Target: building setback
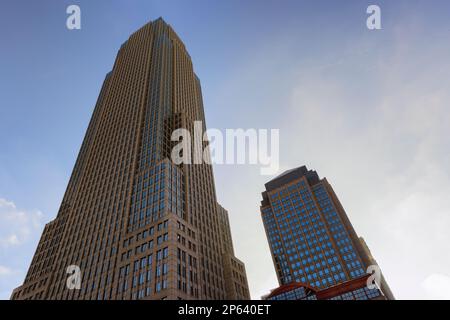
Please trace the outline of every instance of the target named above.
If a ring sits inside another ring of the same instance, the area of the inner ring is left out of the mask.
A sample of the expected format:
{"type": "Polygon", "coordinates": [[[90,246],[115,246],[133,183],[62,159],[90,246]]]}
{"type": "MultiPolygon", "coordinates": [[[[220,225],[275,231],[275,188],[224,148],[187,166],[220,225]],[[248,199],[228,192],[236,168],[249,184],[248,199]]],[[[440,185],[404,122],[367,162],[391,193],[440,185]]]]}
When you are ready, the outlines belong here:
{"type": "MultiPolygon", "coordinates": [[[[332,297],[334,292],[337,296],[341,293],[348,293],[349,288],[364,290],[365,282],[368,277],[368,267],[376,264],[363,240],[358,237],[332,187],[325,178],[320,179],[317,173],[302,166],[285,172],[264,185],[266,190],[262,194],[263,198],[260,209],[276,272],[280,287],[264,298],[281,299],[278,295],[284,293],[281,297],[294,296],[286,293],[296,289],[314,293],[314,298],[332,297]]],[[[390,299],[394,298],[385,280],[382,276],[377,295],[370,290],[369,295],[378,299],[380,296],[390,299]]],[[[354,296],[363,298],[363,294],[354,296]]]]}
{"type": "Polygon", "coordinates": [[[194,72],[191,59],[184,45],[172,28],[160,18],[147,24],[131,35],[119,50],[112,70],[105,79],[57,216],[45,227],[23,285],[14,290],[11,299],[250,299],[244,264],[234,257],[227,214],[217,203],[212,168],[209,164],[186,164],[176,165],[170,160],[172,147],[171,134],[176,128],[184,128],[193,133],[194,121],[202,121],[206,130],[200,82],[194,72]],[[72,274],[67,272],[68,266],[78,266],[81,272],[81,289],[68,289],[67,280],[72,274]]]}

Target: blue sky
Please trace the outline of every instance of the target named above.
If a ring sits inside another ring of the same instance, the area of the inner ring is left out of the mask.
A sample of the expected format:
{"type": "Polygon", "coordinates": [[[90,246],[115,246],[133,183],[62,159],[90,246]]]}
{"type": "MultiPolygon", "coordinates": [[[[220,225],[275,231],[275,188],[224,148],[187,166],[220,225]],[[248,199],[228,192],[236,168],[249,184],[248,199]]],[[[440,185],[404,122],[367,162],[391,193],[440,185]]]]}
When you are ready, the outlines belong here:
{"type": "MultiPolygon", "coordinates": [[[[123,1],[19,1],[2,1],[0,13],[0,138],[0,298],[8,298],[11,290],[23,280],[44,224],[53,218],[56,214],[105,74],[111,69],[118,49],[131,33],[147,22],[161,16],[172,25],[186,45],[202,84],[208,128],[280,128],[282,170],[305,164],[328,178],[338,194],[358,233],[366,238],[397,298],[450,298],[442,283],[450,283],[450,258],[441,254],[449,250],[450,172],[450,119],[448,109],[450,78],[450,3],[443,1],[123,1]],[[66,28],[66,6],[77,3],[81,8],[82,30],[70,31],[66,28]],[[371,31],[366,28],[366,8],[370,3],[381,6],[382,30],[371,31]]],[[[214,166],[219,201],[229,210],[237,255],[246,263],[252,295],[256,299],[277,284],[259,213],[260,193],[268,177],[260,176],[256,166],[214,166]]]]}

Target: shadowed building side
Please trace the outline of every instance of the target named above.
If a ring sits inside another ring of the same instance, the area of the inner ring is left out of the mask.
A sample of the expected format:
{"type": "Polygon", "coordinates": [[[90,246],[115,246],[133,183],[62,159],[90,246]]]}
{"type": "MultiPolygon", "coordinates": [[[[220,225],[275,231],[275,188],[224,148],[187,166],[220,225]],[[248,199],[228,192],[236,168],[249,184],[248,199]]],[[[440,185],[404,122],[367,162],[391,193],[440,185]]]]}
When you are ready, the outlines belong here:
{"type": "Polygon", "coordinates": [[[223,258],[225,282],[225,286],[228,299],[235,300],[251,300],[246,274],[246,271],[244,263],[235,257],[229,221],[228,212],[219,204],[217,204],[218,208],[219,218],[221,228],[220,229],[220,235],[222,239],[223,247],[223,258]]]}

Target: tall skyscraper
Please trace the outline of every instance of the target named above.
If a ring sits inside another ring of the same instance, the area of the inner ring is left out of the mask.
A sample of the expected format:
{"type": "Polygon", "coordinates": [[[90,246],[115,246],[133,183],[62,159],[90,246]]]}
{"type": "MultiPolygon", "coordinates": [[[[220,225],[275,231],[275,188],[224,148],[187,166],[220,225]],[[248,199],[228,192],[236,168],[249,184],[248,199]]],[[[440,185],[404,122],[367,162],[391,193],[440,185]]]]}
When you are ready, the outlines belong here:
{"type": "MultiPolygon", "coordinates": [[[[297,288],[294,284],[298,284],[306,290],[314,291],[318,297],[324,296],[328,297],[332,296],[329,291],[324,295],[323,290],[336,287],[335,293],[344,292],[341,285],[360,289],[365,286],[365,281],[368,277],[367,268],[376,264],[365,245],[359,239],[333,189],[325,178],[320,179],[317,173],[303,166],[285,172],[265,184],[266,191],[262,192],[261,213],[279,283],[282,287],[278,292],[288,292],[297,288]]],[[[390,300],[394,298],[383,277],[380,286],[381,294],[390,300]]]]}
{"type": "Polygon", "coordinates": [[[46,225],[23,285],[14,290],[11,299],[250,299],[244,264],[234,257],[227,214],[217,203],[212,168],[209,164],[174,164],[171,160],[171,152],[175,142],[171,141],[171,133],[178,128],[184,128],[193,133],[194,121],[202,121],[205,130],[205,120],[200,82],[193,70],[191,59],[184,45],[172,28],[160,18],[147,24],[137,31],[121,46],[112,70],[105,79],[58,214],[54,220],[46,225]],[[78,267],[81,275],[80,289],[76,289],[78,267]]]}

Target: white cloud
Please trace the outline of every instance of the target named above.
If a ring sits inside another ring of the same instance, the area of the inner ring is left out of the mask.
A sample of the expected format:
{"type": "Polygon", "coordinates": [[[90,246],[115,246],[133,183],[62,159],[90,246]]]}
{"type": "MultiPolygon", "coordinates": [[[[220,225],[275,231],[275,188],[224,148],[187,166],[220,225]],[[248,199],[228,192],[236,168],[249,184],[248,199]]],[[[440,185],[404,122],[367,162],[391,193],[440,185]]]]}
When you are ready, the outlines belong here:
{"type": "Polygon", "coordinates": [[[0,277],[10,275],[12,272],[13,271],[9,268],[5,266],[0,265],[0,277]]]}
{"type": "Polygon", "coordinates": [[[450,300],[450,276],[445,275],[441,274],[432,274],[426,278],[421,284],[424,289],[431,299],[450,300]]]}
{"type": "Polygon", "coordinates": [[[24,210],[20,208],[12,201],[0,197],[0,261],[3,263],[0,266],[0,299],[9,299],[11,293],[13,289],[21,284],[25,276],[26,271],[29,265],[43,227],[43,214],[38,210],[24,210]]]}
{"type": "Polygon", "coordinates": [[[0,239],[0,244],[2,244],[6,246],[10,246],[19,245],[20,243],[20,242],[16,234],[12,234],[3,239],[0,239]]]}
{"type": "Polygon", "coordinates": [[[0,246],[5,248],[6,247],[17,246],[28,240],[32,233],[42,228],[42,213],[38,210],[25,211],[18,209],[15,203],[2,198],[0,198],[0,246]]]}

